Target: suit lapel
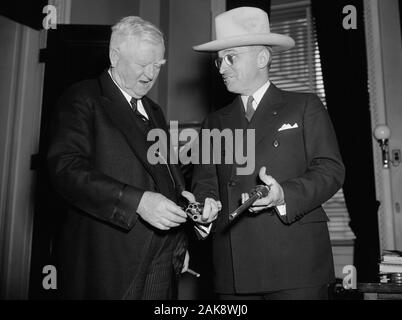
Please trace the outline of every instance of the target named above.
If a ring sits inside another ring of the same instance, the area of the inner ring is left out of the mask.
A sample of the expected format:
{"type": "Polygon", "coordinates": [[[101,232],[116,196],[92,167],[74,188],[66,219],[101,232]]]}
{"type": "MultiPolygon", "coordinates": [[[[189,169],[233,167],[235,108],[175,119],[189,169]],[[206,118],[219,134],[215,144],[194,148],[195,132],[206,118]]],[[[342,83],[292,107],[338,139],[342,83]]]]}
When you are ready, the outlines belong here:
{"type": "MultiPolygon", "coordinates": [[[[167,156],[167,162],[170,163],[171,156],[169,152],[172,152],[171,148],[172,144],[169,130],[166,124],[165,119],[159,107],[149,99],[145,96],[142,100],[145,109],[150,119],[153,123],[155,128],[161,128],[166,132],[167,136],[167,140],[168,144],[166,152],[167,156]]],[[[168,164],[175,182],[178,189],[179,193],[185,189],[185,182],[180,170],[179,166],[175,164],[168,164]]],[[[176,157],[176,154],[171,155],[176,157]]]]}
{"type": "Polygon", "coordinates": [[[220,130],[230,129],[233,135],[233,145],[228,145],[226,149],[226,144],[222,144],[225,145],[224,152],[221,153],[222,158],[221,160],[224,164],[226,153],[231,153],[233,156],[232,160],[233,160],[232,164],[227,164],[225,167],[226,174],[229,179],[232,176],[236,167],[235,162],[235,154],[236,148],[242,147],[239,143],[235,138],[235,129],[246,129],[247,125],[247,121],[245,117],[245,112],[243,104],[239,95],[235,99],[220,116],[220,122],[221,126],[220,130]]]}
{"type": "Polygon", "coordinates": [[[145,96],[141,99],[141,101],[146,112],[150,120],[155,128],[160,128],[164,130],[166,130],[166,126],[165,121],[163,115],[159,114],[158,106],[145,96]]]}
{"type": "Polygon", "coordinates": [[[114,83],[107,71],[105,71],[99,78],[103,95],[100,98],[100,103],[116,128],[124,135],[128,144],[137,158],[141,161],[148,172],[152,175],[152,169],[147,159],[147,151],[151,143],[147,141],[147,137],[141,129],[136,123],[135,119],[135,115],[132,111],[127,101],[119,89],[114,83]]]}
{"type": "MultiPolygon", "coordinates": [[[[276,122],[284,107],[285,103],[282,98],[281,90],[271,83],[271,84],[267,91],[264,95],[250,123],[249,124],[245,118],[245,110],[240,96],[237,97],[227,109],[227,111],[221,114],[220,118],[221,124],[221,130],[227,128],[231,129],[234,134],[235,129],[255,129],[255,149],[257,153],[257,144],[261,141],[270,133],[275,129],[276,122]]],[[[243,145],[240,144],[240,141],[234,141],[235,148],[243,148],[243,153],[246,149],[246,144],[247,138],[245,133],[243,136],[243,145]]],[[[228,169],[229,178],[235,176],[235,165],[231,165],[228,169]]],[[[232,150],[232,151],[234,155],[234,150],[232,150]]]]}
{"type": "Polygon", "coordinates": [[[268,134],[272,132],[271,128],[272,129],[280,115],[283,110],[285,103],[283,99],[281,91],[276,86],[271,83],[268,89],[261,100],[255,113],[247,129],[255,129],[255,145],[257,146],[259,142],[265,138],[268,134]]]}
{"type": "Polygon", "coordinates": [[[226,111],[221,114],[220,117],[221,128],[222,130],[227,128],[234,132],[235,129],[244,129],[247,125],[247,121],[245,118],[245,112],[241,98],[238,95],[233,102],[227,107],[226,111]]]}

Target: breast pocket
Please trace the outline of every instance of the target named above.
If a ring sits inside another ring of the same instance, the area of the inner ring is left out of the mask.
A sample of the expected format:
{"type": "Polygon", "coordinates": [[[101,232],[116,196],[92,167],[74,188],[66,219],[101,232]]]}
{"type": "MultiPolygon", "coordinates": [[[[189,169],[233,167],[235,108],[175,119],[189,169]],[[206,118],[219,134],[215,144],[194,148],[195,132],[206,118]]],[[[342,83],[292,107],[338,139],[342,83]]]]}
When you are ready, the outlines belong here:
{"type": "Polygon", "coordinates": [[[288,129],[279,131],[277,133],[278,137],[286,137],[291,136],[298,135],[302,133],[302,129],[301,127],[297,127],[297,128],[288,129]]]}

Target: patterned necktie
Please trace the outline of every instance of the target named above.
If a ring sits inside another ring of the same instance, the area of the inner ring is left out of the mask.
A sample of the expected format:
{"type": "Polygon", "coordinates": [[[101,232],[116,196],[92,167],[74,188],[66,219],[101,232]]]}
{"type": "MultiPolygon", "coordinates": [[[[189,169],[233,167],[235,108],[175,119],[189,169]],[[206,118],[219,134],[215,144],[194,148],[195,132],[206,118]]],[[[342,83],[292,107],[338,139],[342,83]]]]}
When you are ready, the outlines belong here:
{"type": "Polygon", "coordinates": [[[148,121],[148,119],[142,114],[138,111],[137,104],[138,99],[132,97],[130,101],[130,103],[132,107],[132,109],[137,116],[142,120],[144,121],[148,121]]]}
{"type": "Polygon", "coordinates": [[[253,96],[249,96],[247,101],[245,117],[247,118],[248,122],[250,122],[252,118],[255,111],[252,104],[254,99],[253,100],[253,96]]]}

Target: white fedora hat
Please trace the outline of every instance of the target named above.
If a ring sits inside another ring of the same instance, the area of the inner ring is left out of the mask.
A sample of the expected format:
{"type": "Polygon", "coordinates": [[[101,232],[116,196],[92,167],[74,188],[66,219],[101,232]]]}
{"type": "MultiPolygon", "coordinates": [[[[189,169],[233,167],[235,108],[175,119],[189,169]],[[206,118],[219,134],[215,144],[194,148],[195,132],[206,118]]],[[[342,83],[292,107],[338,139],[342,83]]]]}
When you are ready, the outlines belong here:
{"type": "Polygon", "coordinates": [[[249,7],[240,7],[228,11],[216,16],[215,20],[216,36],[216,40],[192,47],[196,51],[218,51],[234,47],[256,45],[266,45],[272,47],[273,52],[280,52],[288,50],[295,46],[295,42],[291,37],[270,32],[269,19],[267,13],[259,8],[249,7]]]}

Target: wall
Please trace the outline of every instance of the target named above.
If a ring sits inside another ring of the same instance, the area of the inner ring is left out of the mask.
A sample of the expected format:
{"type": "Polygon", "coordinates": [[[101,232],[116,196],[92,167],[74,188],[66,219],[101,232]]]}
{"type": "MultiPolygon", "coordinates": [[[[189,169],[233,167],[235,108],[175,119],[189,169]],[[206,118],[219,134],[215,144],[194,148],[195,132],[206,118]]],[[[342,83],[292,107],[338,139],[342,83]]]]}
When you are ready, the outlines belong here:
{"type": "Polygon", "coordinates": [[[209,89],[208,85],[209,81],[210,59],[209,54],[197,53],[192,50],[192,46],[212,40],[211,39],[211,5],[210,1],[189,0],[175,0],[169,2],[169,24],[167,49],[168,72],[167,85],[167,116],[169,120],[178,120],[182,122],[200,121],[205,117],[209,110],[209,101],[206,93],[209,89]]]}
{"type": "MultiPolygon", "coordinates": [[[[14,91],[13,70],[17,63],[17,57],[15,54],[17,43],[16,39],[18,24],[0,15],[0,40],[2,44],[0,51],[0,101],[2,101],[0,109],[0,183],[0,253],[6,252],[7,245],[8,241],[7,222],[8,215],[6,210],[7,208],[8,187],[7,183],[9,178],[11,138],[12,132],[12,125],[14,118],[14,113],[12,112],[14,97],[13,95],[14,91]]],[[[4,270],[0,274],[0,298],[5,296],[6,272],[5,273],[7,261],[4,254],[0,254],[0,270],[4,270]]]]}
{"type": "Polygon", "coordinates": [[[139,11],[140,0],[114,0],[112,1],[108,0],[71,0],[71,11],[70,24],[87,24],[112,25],[122,17],[130,15],[138,15],[139,11]]]}

